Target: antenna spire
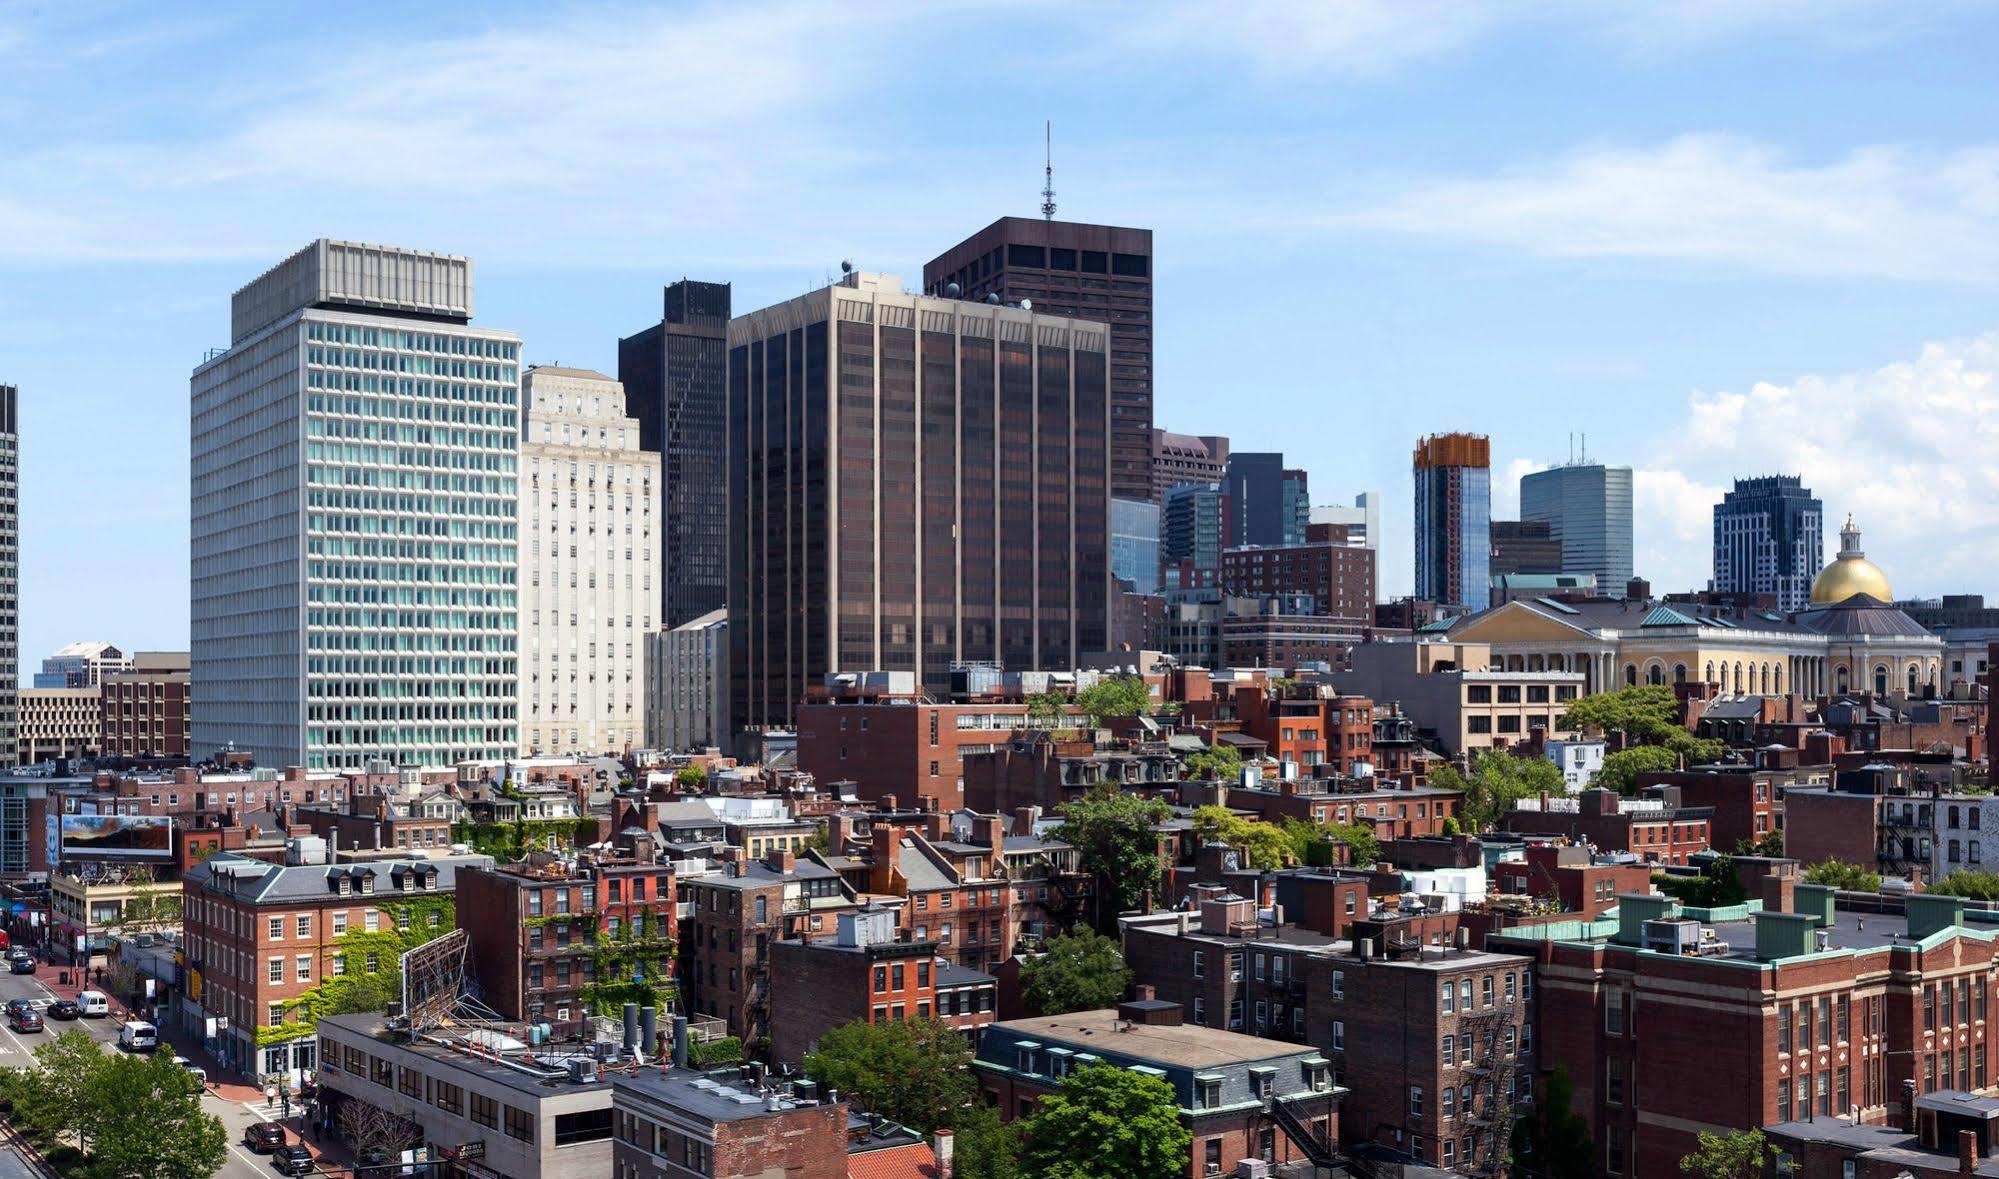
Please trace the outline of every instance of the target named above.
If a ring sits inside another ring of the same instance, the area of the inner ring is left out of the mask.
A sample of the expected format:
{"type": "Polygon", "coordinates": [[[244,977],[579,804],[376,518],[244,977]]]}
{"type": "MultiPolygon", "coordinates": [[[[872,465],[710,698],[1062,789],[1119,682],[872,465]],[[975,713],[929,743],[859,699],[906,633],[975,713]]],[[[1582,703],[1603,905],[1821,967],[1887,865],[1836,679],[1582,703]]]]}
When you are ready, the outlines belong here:
{"type": "Polygon", "coordinates": [[[1045,174],[1044,187],[1041,194],[1043,199],[1041,207],[1044,219],[1052,221],[1056,212],[1055,194],[1052,184],[1052,120],[1047,120],[1044,127],[1045,147],[1045,174]]]}

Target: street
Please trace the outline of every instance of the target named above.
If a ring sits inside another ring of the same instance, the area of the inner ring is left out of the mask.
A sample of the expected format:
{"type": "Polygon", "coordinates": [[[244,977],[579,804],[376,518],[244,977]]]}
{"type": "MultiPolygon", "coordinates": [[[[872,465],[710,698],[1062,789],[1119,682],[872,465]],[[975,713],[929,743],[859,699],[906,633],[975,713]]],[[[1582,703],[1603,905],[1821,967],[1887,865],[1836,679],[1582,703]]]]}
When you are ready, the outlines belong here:
{"type": "MultiPolygon", "coordinates": [[[[268,1120],[262,1105],[248,1105],[218,1096],[212,1085],[202,1100],[204,1110],[219,1117],[229,1135],[229,1154],[222,1168],[214,1174],[229,1179],[274,1179],[276,1174],[268,1164],[268,1156],[255,1154],[242,1145],[245,1128],[253,1122],[268,1120]]],[[[0,1067],[17,1068],[33,1066],[32,1050],[65,1029],[77,1026],[98,1040],[105,1053],[119,1052],[116,1044],[120,1023],[115,1017],[66,1021],[46,1019],[44,1033],[18,1034],[0,1020],[0,1067]]],[[[49,988],[43,984],[42,977],[57,968],[44,965],[38,975],[0,974],[0,1002],[21,997],[45,1001],[54,998],[49,988]]],[[[163,1043],[160,1052],[172,1052],[172,1047],[163,1043]]]]}

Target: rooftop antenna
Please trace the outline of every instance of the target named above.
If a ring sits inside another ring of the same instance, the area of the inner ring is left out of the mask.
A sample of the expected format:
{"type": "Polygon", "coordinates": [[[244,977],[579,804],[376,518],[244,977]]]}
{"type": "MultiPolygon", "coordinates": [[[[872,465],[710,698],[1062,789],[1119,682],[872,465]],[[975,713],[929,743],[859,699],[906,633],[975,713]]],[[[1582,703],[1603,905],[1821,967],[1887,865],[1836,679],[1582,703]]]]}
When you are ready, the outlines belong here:
{"type": "Polygon", "coordinates": [[[1045,159],[1045,173],[1044,188],[1041,194],[1043,198],[1041,209],[1045,220],[1052,221],[1056,212],[1055,193],[1052,186],[1052,119],[1045,122],[1044,133],[1045,159]]]}

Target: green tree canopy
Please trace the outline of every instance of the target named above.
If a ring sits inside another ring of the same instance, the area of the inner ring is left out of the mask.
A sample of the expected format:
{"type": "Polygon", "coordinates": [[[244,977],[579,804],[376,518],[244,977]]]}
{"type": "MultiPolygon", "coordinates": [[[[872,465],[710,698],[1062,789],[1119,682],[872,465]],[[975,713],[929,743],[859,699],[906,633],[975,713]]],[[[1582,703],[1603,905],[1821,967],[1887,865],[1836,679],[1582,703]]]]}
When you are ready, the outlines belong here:
{"type": "Polygon", "coordinates": [[[1028,719],[1037,727],[1054,729],[1067,726],[1070,700],[1067,694],[1059,692],[1049,692],[1027,696],[1026,702],[1028,719]]]}
{"type": "Polygon", "coordinates": [[[1577,731],[1592,730],[1605,733],[1618,732],[1645,743],[1662,743],[1674,731],[1686,731],[1678,722],[1680,707],[1671,687],[1661,685],[1638,685],[1583,697],[1571,702],[1558,721],[1558,728],[1577,731]]]}
{"type": "Polygon", "coordinates": [[[1841,890],[1861,892],[1878,892],[1882,882],[1881,875],[1864,867],[1835,859],[1828,859],[1805,869],[1803,878],[1810,883],[1830,886],[1841,890]]]}
{"type": "Polygon", "coordinates": [[[690,765],[680,768],[674,775],[676,785],[681,791],[689,793],[699,793],[705,789],[708,781],[708,772],[704,766],[690,765]]]}
{"type": "Polygon", "coordinates": [[[1024,1171],[1037,1179],[1175,1179],[1186,1174],[1192,1135],[1182,1123],[1175,1093],[1164,1080],[1101,1063],[1070,1072],[1056,1092],[1044,1097],[1025,1125],[1024,1171]]]}
{"type": "Polygon", "coordinates": [[[1594,1179],[1598,1171],[1587,1119],[1572,1110],[1574,1087],[1565,1066],[1557,1065],[1550,1076],[1545,1100],[1531,1107],[1529,1113],[1514,1122],[1510,1150],[1517,1173],[1533,1175],[1545,1179],[1594,1179]]]}
{"type": "Polygon", "coordinates": [[[1104,678],[1077,694],[1076,703],[1089,715],[1094,725],[1106,719],[1137,716],[1151,707],[1150,691],[1142,678],[1130,674],[1104,678]]]}
{"type": "Polygon", "coordinates": [[[956,1159],[954,1179],[1017,1179],[1019,1172],[1020,1133],[1022,1122],[1002,1123],[997,1108],[975,1100],[965,1109],[954,1127],[956,1138],[956,1159]]]}
{"type": "Polygon", "coordinates": [[[201,1083],[167,1053],[142,1056],[115,1056],[94,1072],[88,1091],[94,1110],[88,1170],[93,1179],[203,1179],[214,1174],[226,1159],[228,1135],[219,1119],[200,1110],[201,1083]]]}
{"type": "Polygon", "coordinates": [[[1608,754],[1592,781],[1593,786],[1614,791],[1629,797],[1637,792],[1637,778],[1642,773],[1678,770],[1680,763],[1679,756],[1668,747],[1655,745],[1642,745],[1608,754]]]}
{"type": "Polygon", "coordinates": [[[1517,800],[1545,793],[1557,796],[1565,795],[1567,787],[1559,769],[1551,761],[1541,757],[1519,758],[1498,750],[1489,750],[1477,755],[1468,777],[1449,765],[1440,765],[1430,773],[1430,786],[1461,791],[1464,796],[1462,816],[1464,825],[1474,832],[1490,831],[1517,800]]]}
{"type": "Polygon", "coordinates": [[[1721,855],[1711,859],[1699,875],[1691,876],[1659,872],[1653,874],[1652,881],[1659,891],[1688,905],[1701,908],[1712,908],[1743,904],[1748,899],[1746,890],[1735,872],[1731,856],[1721,855]]]}
{"type": "Polygon", "coordinates": [[[1240,753],[1232,746],[1217,742],[1209,748],[1188,755],[1181,760],[1181,767],[1186,779],[1195,780],[1214,778],[1231,781],[1238,776],[1242,763],[1240,753]]]}
{"type": "Polygon", "coordinates": [[[1349,863],[1358,866],[1371,866],[1380,858],[1380,842],[1371,823],[1313,823],[1286,816],[1278,824],[1294,862],[1302,864],[1328,866],[1334,862],[1332,844],[1345,844],[1349,850],[1349,863]]]}
{"type": "Polygon", "coordinates": [[[969,1064],[970,1057],[963,1034],[938,1020],[924,1018],[873,1023],[858,1019],[822,1034],[816,1049],[805,1057],[804,1072],[815,1081],[853,1095],[855,1105],[900,1123],[926,1135],[939,1128],[952,1128],[976,1095],[969,1064]]]}
{"type": "Polygon", "coordinates": [[[108,1059],[97,1042],[79,1028],[69,1028],[34,1049],[35,1067],[0,1073],[17,1122],[37,1129],[53,1137],[75,1134],[77,1146],[86,1150],[96,1111],[91,1106],[93,1079],[108,1059]]]}
{"type": "Polygon", "coordinates": [[[1681,767],[1713,763],[1718,761],[1727,753],[1727,743],[1718,739],[1697,737],[1677,727],[1659,744],[1678,755],[1681,767]]]}
{"type": "Polygon", "coordinates": [[[1036,1015],[1053,1015],[1114,1006],[1124,995],[1133,975],[1125,962],[1117,942],[1084,926],[1048,942],[1042,955],[1024,961],[1020,977],[1024,1003],[1036,1015]]]}
{"type": "Polygon", "coordinates": [[[1782,829],[1772,829],[1752,843],[1745,840],[1739,840],[1736,854],[1769,857],[1781,857],[1784,853],[1784,839],[1782,829]]]}
{"type": "Polygon", "coordinates": [[[1225,807],[1212,805],[1195,808],[1191,815],[1195,835],[1202,843],[1216,841],[1243,849],[1247,859],[1246,866],[1266,870],[1282,869],[1292,858],[1292,844],[1280,828],[1270,823],[1242,818],[1225,807]]]}
{"type": "Polygon", "coordinates": [[[1702,1179],[1762,1179],[1777,1153],[1776,1148],[1768,1142],[1760,1129],[1747,1129],[1719,1135],[1703,1131],[1698,1134],[1696,1150],[1680,1160],[1680,1168],[1683,1173],[1702,1179]]]}
{"type": "Polygon", "coordinates": [[[1999,899],[1999,876],[1987,871],[1957,869],[1927,886],[1925,891],[1932,894],[1959,896],[1967,899],[1991,901],[1999,899]]]}
{"type": "Polygon", "coordinates": [[[1157,889],[1160,879],[1159,838],[1154,828],[1171,816],[1170,808],[1163,802],[1102,788],[1062,806],[1063,822],[1054,832],[1056,838],[1078,849],[1082,869],[1095,877],[1099,924],[1114,920],[1118,912],[1139,907],[1148,891],[1157,889]]]}

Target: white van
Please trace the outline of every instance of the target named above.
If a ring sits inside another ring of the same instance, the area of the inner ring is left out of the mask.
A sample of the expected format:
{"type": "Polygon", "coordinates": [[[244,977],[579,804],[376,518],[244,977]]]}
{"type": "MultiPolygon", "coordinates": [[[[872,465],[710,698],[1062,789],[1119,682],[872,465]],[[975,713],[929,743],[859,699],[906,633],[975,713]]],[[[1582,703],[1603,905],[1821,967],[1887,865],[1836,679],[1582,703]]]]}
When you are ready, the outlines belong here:
{"type": "Polygon", "coordinates": [[[102,992],[94,990],[84,990],[79,993],[77,999],[80,1014],[86,1017],[98,1018],[108,1016],[110,1011],[108,996],[102,992]]]}
{"type": "Polygon", "coordinates": [[[196,1065],[186,1057],[176,1054],[173,1058],[174,1063],[193,1075],[205,1087],[207,1080],[205,1069],[196,1065]]]}
{"type": "Polygon", "coordinates": [[[150,1023],[142,1021],[133,1021],[123,1025],[120,1030],[118,1043],[121,1049],[133,1052],[150,1052],[156,1050],[159,1045],[158,1033],[156,1027],[150,1023]]]}

